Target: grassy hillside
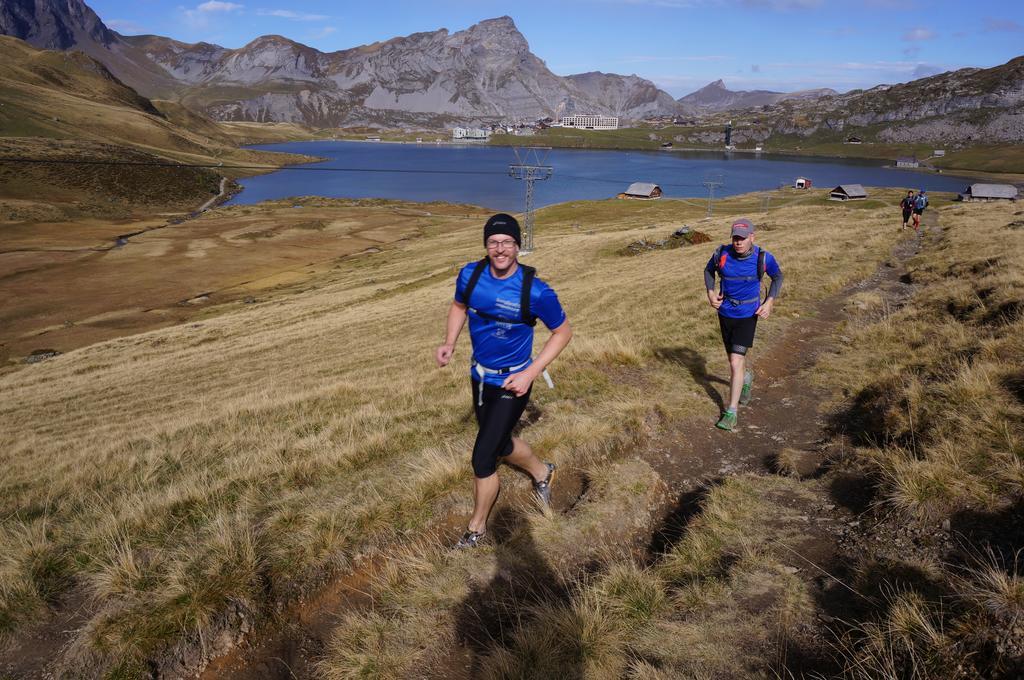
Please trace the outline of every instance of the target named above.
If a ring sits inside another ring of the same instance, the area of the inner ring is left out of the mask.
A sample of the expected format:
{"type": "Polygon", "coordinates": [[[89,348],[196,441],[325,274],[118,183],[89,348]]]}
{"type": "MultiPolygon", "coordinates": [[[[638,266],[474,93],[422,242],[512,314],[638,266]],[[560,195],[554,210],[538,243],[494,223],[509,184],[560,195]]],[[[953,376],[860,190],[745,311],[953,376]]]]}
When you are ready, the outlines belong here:
{"type": "MultiPolygon", "coordinates": [[[[0,448],[7,473],[2,482],[2,629],[10,641],[68,601],[85,601],[87,622],[64,661],[93,668],[151,658],[166,663],[172,646],[237,624],[234,611],[261,620],[279,600],[293,597],[329,573],[344,572],[368,556],[389,554],[468,508],[466,452],[473,434],[466,396],[465,338],[452,370],[433,369],[431,361],[456,268],[479,255],[479,227],[455,223],[385,252],[349,261],[310,283],[304,293],[211,316],[205,321],[100,343],[0,377],[6,398],[0,410],[0,448]]],[[[572,516],[529,516],[546,528],[543,541],[569,573],[600,558],[590,548],[624,540],[647,518],[658,474],[628,459],[649,418],[714,417],[715,408],[694,378],[663,357],[666,348],[685,346],[719,375],[725,371],[714,319],[703,299],[701,274],[708,250],[697,247],[622,258],[621,246],[700,218],[703,206],[671,201],[649,202],[570,203],[540,213],[537,253],[529,259],[558,288],[579,336],[555,368],[556,391],[538,387],[534,400],[543,418],[529,426],[528,436],[543,455],[594,480],[594,495],[572,516]],[[618,469],[644,485],[619,485],[618,469]]],[[[763,216],[763,242],[787,263],[788,298],[762,336],[766,344],[813,302],[872,271],[893,242],[892,208],[850,210],[841,204],[826,205],[831,240],[822,240],[823,207],[794,205],[763,216]]],[[[722,201],[722,217],[703,227],[720,237],[729,218],[760,203],[752,196],[722,201]]],[[[425,621],[445,621],[444,598],[404,611],[425,621]]],[[[355,619],[339,632],[338,653],[346,659],[346,639],[362,638],[355,619]]],[[[472,569],[485,568],[490,552],[468,562],[472,569]]],[[[420,557],[433,561],[435,543],[420,557]]]]}
{"type": "Polygon", "coordinates": [[[253,174],[254,170],[221,172],[205,169],[156,170],[97,165],[97,161],[114,160],[135,163],[182,163],[215,166],[223,164],[265,165],[271,169],[298,157],[240,150],[234,140],[214,123],[169,102],[156,106],[115,79],[103,66],[78,52],[67,53],[37,50],[16,39],[0,35],[0,141],[4,142],[0,159],[0,170],[7,178],[1,198],[8,210],[0,219],[25,214],[25,206],[11,207],[10,201],[27,201],[41,204],[40,211],[46,214],[54,203],[71,216],[81,209],[88,213],[102,212],[111,202],[116,204],[115,213],[120,214],[134,194],[138,207],[195,208],[217,191],[220,175],[253,174]],[[18,163],[8,159],[25,158],[48,161],[47,165],[18,163]],[[88,167],[57,162],[61,160],[91,161],[88,167]]]}

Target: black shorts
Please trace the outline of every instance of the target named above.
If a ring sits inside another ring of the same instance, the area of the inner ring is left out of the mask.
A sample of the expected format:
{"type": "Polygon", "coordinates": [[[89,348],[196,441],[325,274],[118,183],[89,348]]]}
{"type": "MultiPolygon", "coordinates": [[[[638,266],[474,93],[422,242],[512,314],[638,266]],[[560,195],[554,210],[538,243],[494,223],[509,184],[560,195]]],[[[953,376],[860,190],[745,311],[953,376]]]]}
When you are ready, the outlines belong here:
{"type": "Polygon", "coordinates": [[[513,452],[512,432],[528,403],[532,387],[522,397],[517,397],[514,392],[471,379],[473,404],[479,428],[472,455],[472,465],[476,478],[487,478],[496,472],[499,457],[506,456],[513,452]],[[483,384],[483,397],[481,406],[478,391],[483,384]]]}
{"type": "Polygon", "coordinates": [[[720,327],[723,341],[727,353],[745,355],[748,349],[753,345],[758,316],[756,314],[745,318],[729,318],[719,314],[720,327]]]}
{"type": "Polygon", "coordinates": [[[912,212],[916,215],[920,215],[922,214],[924,209],[919,209],[915,208],[912,212]]]}

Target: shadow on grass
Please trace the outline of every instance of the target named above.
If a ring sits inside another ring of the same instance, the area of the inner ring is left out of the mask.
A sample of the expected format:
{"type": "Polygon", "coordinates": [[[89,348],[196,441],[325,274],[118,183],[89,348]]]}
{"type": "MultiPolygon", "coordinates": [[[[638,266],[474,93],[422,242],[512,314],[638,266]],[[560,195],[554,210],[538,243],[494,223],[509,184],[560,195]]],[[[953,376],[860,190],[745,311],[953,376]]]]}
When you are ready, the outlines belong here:
{"type": "Polygon", "coordinates": [[[654,532],[646,550],[646,563],[649,565],[657,562],[678,543],[682,540],[690,523],[701,511],[705,500],[712,488],[721,484],[725,478],[717,478],[702,483],[699,487],[680,494],[672,508],[654,532]]]}
{"type": "Polygon", "coordinates": [[[869,385],[856,394],[846,407],[839,410],[829,418],[827,433],[832,436],[846,436],[854,446],[862,446],[867,447],[889,445],[907,448],[914,446],[914,434],[904,429],[903,424],[896,414],[906,414],[908,409],[904,393],[905,387],[898,378],[889,378],[869,385]]]}
{"type": "MultiPolygon", "coordinates": [[[[514,508],[504,507],[498,509],[492,523],[492,533],[497,543],[495,554],[497,562],[494,577],[487,583],[474,586],[457,609],[456,632],[459,643],[471,653],[470,677],[481,677],[490,656],[502,648],[517,654],[517,634],[526,629],[540,612],[568,605],[571,599],[570,588],[561,581],[538,549],[526,524],[514,508]]],[[[566,662],[563,653],[558,675],[568,679],[582,678],[582,666],[566,662]]],[[[568,639],[562,626],[558,646],[559,650],[570,650],[580,646],[580,642],[568,639]]],[[[530,663],[525,660],[519,661],[528,667],[530,663]]]]}
{"type": "Polygon", "coordinates": [[[849,471],[836,471],[828,482],[828,490],[830,498],[837,504],[859,515],[868,511],[874,502],[878,491],[876,481],[870,476],[864,473],[849,471]]]}
{"type": "Polygon", "coordinates": [[[724,410],[724,400],[712,383],[716,383],[728,386],[730,381],[708,374],[706,360],[702,354],[690,348],[684,347],[667,347],[654,350],[655,356],[661,360],[681,366],[687,369],[694,381],[703,388],[710,399],[718,406],[720,410],[724,410]]]}
{"type": "Polygon", "coordinates": [[[996,512],[987,512],[975,510],[965,510],[954,514],[950,519],[950,528],[956,547],[944,558],[948,563],[961,566],[976,567],[980,561],[998,566],[1008,573],[1021,573],[1024,569],[1024,499],[1018,499],[1014,504],[996,512]]]}

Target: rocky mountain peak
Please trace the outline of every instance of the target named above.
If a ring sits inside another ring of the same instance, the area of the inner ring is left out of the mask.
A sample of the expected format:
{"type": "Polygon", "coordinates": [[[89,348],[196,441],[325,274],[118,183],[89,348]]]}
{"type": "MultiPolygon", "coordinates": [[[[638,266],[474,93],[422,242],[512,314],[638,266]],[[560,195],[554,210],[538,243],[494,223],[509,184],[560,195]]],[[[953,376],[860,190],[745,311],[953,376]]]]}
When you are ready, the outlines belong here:
{"type": "Polygon", "coordinates": [[[81,0],[3,0],[0,4],[0,33],[19,38],[38,48],[63,50],[72,48],[84,43],[93,42],[108,46],[118,42],[118,35],[107,28],[95,13],[81,0]]]}
{"type": "Polygon", "coordinates": [[[484,20],[452,35],[452,41],[479,49],[483,49],[496,54],[521,54],[529,52],[529,46],[527,40],[519,31],[511,17],[506,16],[484,20]]]}

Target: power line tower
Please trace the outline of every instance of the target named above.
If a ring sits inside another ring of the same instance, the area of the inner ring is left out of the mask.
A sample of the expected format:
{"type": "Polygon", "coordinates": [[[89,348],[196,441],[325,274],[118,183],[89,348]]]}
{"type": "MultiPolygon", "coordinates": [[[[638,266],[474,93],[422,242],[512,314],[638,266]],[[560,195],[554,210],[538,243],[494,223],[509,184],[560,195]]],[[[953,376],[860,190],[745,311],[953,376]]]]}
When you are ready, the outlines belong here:
{"type": "Polygon", "coordinates": [[[547,157],[551,147],[513,147],[516,159],[515,163],[509,165],[508,174],[512,178],[526,181],[525,214],[521,253],[533,252],[534,212],[533,208],[534,182],[549,179],[553,173],[553,167],[547,164],[547,157]]]}
{"type": "Polygon", "coordinates": [[[714,193],[715,189],[724,185],[723,175],[720,173],[710,173],[704,178],[703,185],[709,190],[706,217],[709,218],[713,215],[713,207],[714,193]]]}

